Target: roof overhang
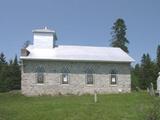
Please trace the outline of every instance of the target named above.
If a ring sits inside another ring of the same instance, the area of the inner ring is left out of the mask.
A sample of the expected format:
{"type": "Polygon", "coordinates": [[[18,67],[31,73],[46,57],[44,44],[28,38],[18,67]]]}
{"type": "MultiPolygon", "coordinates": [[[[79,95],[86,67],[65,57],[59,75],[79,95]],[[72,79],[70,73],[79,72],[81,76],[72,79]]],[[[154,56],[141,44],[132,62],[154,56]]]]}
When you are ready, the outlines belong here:
{"type": "Polygon", "coordinates": [[[104,60],[91,60],[77,59],[58,59],[44,58],[36,58],[22,57],[21,55],[20,59],[23,60],[34,60],[47,61],[68,61],[79,62],[77,61],[84,62],[102,62],[115,63],[129,63],[134,62],[134,60],[132,61],[124,61],[116,60],[118,61],[106,60],[108,61],[104,60]]]}

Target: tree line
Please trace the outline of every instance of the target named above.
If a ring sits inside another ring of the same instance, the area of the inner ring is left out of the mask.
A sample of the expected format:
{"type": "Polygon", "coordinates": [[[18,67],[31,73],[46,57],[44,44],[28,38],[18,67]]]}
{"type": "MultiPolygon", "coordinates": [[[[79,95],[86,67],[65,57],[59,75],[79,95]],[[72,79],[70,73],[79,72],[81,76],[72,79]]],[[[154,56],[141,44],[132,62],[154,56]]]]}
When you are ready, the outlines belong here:
{"type": "MultiPolygon", "coordinates": [[[[152,60],[149,54],[147,53],[142,55],[141,62],[138,64],[137,64],[131,68],[131,79],[132,85],[131,83],[132,89],[144,89],[149,88],[151,83],[153,83],[155,89],[156,87],[156,80],[158,76],[158,72],[160,72],[160,45],[158,45],[157,50],[157,55],[156,59],[152,60]]],[[[129,41],[126,36],[126,32],[127,28],[123,19],[120,18],[116,20],[116,21],[113,25],[111,35],[112,35],[111,44],[112,47],[119,47],[127,53],[129,53],[128,47],[129,41]]]]}
{"type": "Polygon", "coordinates": [[[152,60],[149,54],[147,53],[148,54],[143,54],[141,60],[142,61],[138,64],[136,64],[134,68],[133,67],[131,71],[132,79],[132,88],[135,89],[139,88],[142,89],[146,89],[150,87],[151,83],[153,83],[155,89],[157,85],[157,82],[158,72],[160,72],[160,45],[158,45],[157,50],[158,51],[154,53],[158,54],[156,55],[156,59],[152,60]]]}
{"type": "Polygon", "coordinates": [[[4,54],[5,53],[0,53],[0,92],[4,92],[17,89],[20,89],[21,85],[21,75],[20,66],[17,58],[17,54],[14,59],[9,61],[8,63],[6,59],[6,58],[4,54]]]}

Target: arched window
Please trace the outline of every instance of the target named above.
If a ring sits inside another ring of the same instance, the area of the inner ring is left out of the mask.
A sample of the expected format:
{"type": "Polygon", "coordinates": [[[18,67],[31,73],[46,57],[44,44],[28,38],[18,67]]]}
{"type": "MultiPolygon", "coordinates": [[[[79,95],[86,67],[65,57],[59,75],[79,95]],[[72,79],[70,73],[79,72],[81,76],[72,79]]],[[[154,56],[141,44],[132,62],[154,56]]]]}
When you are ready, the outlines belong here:
{"type": "Polygon", "coordinates": [[[117,71],[116,70],[112,70],[110,74],[111,74],[110,82],[112,85],[116,85],[117,83],[117,71]]]}
{"type": "Polygon", "coordinates": [[[94,84],[93,71],[92,69],[88,69],[86,72],[86,84],[90,85],[94,84]]]}
{"type": "Polygon", "coordinates": [[[64,67],[62,70],[62,74],[61,79],[62,77],[61,82],[63,84],[69,84],[69,74],[68,76],[69,72],[69,71],[67,67],[64,67]]]}
{"type": "Polygon", "coordinates": [[[39,66],[36,68],[37,76],[36,74],[37,83],[44,83],[44,73],[45,71],[43,66],[39,66]]]}

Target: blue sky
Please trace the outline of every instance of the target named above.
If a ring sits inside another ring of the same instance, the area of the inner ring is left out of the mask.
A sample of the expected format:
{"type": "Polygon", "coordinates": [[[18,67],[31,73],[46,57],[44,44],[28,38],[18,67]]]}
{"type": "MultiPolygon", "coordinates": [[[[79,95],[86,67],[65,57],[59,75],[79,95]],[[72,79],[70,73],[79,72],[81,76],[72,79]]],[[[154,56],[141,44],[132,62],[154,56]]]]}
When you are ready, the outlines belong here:
{"type": "Polygon", "coordinates": [[[81,45],[104,46],[109,46],[111,37],[111,28],[116,20],[118,18],[122,18],[125,20],[127,27],[127,37],[130,42],[129,47],[130,54],[136,61],[135,63],[139,62],[143,53],[149,53],[154,60],[156,55],[156,51],[158,44],[160,44],[160,0],[96,0],[13,0],[15,1],[7,0],[1,0],[0,3],[0,52],[4,52],[7,58],[8,59],[13,58],[16,53],[19,56],[21,48],[26,40],[32,41],[33,33],[32,35],[32,30],[38,28],[44,28],[45,25],[51,29],[55,29],[57,33],[58,39],[57,44],[81,45]]]}

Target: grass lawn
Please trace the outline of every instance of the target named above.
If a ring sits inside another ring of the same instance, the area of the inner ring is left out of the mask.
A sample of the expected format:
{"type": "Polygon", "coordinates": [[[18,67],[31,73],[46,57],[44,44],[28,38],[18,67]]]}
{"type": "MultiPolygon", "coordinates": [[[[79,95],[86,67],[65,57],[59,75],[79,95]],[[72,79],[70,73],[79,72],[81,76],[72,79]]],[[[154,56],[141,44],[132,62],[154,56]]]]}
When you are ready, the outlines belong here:
{"type": "Polygon", "coordinates": [[[48,96],[30,97],[26,97],[22,95],[19,93],[14,93],[10,92],[12,93],[0,93],[0,120],[144,120],[144,116],[146,116],[147,112],[147,111],[152,104],[153,100],[153,98],[148,95],[144,92],[138,92],[140,93],[135,92],[126,94],[120,94],[102,95],[98,95],[98,102],[94,103],[92,95],[74,96],[53,96],[55,97],[48,96]]]}

